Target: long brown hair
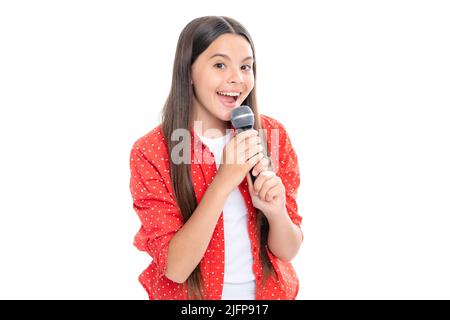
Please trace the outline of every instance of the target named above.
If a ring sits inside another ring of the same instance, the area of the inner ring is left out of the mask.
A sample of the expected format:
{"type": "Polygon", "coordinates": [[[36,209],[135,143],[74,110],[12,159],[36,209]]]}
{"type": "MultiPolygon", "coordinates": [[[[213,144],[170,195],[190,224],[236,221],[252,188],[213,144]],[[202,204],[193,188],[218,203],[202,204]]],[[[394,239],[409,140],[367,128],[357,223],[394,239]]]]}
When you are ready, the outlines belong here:
{"type": "MultiPolygon", "coordinates": [[[[199,55],[217,38],[226,33],[236,34],[245,37],[253,50],[254,64],[253,69],[255,81],[255,86],[243,103],[251,107],[255,117],[254,129],[258,130],[262,128],[256,100],[256,61],[254,44],[247,30],[237,21],[228,17],[218,16],[205,16],[193,20],[183,29],[179,37],[174,62],[171,89],[162,111],[162,130],[167,143],[167,148],[170,155],[177,142],[171,139],[172,132],[176,129],[184,128],[189,131],[192,125],[194,92],[191,83],[191,67],[199,55]]],[[[170,160],[170,172],[174,193],[185,222],[190,218],[197,206],[196,198],[192,182],[190,163],[175,164],[170,160]]],[[[269,227],[267,219],[261,211],[257,209],[257,226],[260,244],[260,250],[259,255],[263,265],[263,283],[270,275],[275,273],[265,248],[267,244],[269,227]]],[[[202,285],[203,281],[199,263],[187,280],[189,299],[203,299],[202,285]]],[[[265,144],[264,154],[270,159],[268,152],[267,144],[265,144]]]]}

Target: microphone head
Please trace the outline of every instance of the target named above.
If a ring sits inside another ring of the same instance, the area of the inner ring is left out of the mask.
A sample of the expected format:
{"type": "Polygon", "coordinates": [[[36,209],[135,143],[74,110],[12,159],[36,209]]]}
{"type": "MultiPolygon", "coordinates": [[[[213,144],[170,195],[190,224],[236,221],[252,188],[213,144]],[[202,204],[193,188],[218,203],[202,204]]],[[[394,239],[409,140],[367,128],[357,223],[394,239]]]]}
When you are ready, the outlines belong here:
{"type": "Polygon", "coordinates": [[[231,122],[235,129],[239,131],[241,131],[253,128],[254,122],[254,116],[253,112],[249,106],[246,105],[242,105],[235,108],[231,111],[231,122]]]}

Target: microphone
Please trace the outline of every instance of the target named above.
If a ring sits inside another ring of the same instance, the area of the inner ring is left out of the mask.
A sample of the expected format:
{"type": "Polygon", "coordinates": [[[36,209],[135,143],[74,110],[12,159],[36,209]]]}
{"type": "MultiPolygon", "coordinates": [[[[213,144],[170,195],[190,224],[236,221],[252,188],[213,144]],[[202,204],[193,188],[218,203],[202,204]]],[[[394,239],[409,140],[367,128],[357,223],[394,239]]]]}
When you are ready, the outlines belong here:
{"type": "MultiPolygon", "coordinates": [[[[254,115],[250,107],[246,105],[242,105],[235,108],[231,110],[231,122],[233,126],[237,131],[239,133],[243,131],[249,130],[253,129],[254,121],[254,115]]],[[[254,176],[252,172],[253,168],[250,170],[250,174],[253,184],[258,176],[254,176]]]]}

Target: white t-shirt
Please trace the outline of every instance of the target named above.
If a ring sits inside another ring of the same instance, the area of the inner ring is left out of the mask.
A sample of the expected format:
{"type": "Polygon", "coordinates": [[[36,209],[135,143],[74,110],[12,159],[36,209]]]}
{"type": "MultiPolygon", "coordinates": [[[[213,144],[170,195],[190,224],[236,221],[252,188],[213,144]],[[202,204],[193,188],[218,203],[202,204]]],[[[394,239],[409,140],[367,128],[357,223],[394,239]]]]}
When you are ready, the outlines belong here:
{"type": "MultiPolygon", "coordinates": [[[[226,200],[223,210],[224,229],[225,255],[224,288],[222,295],[223,300],[233,299],[242,300],[250,300],[255,299],[255,277],[253,271],[253,257],[251,251],[251,245],[248,230],[248,214],[246,205],[238,187],[235,187],[226,200]]],[[[233,138],[231,130],[227,135],[217,138],[208,138],[198,135],[202,141],[214,155],[217,169],[219,168],[221,161],[224,146],[233,138]]]]}

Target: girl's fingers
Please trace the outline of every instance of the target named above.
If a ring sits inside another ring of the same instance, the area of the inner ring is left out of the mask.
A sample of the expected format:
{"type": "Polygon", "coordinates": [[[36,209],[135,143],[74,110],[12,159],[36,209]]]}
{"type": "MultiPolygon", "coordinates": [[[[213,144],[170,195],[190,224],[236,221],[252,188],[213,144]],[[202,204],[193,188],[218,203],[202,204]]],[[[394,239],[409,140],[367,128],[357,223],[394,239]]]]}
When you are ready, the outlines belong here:
{"type": "Polygon", "coordinates": [[[271,171],[262,171],[257,177],[254,184],[254,189],[256,193],[259,193],[265,181],[269,179],[274,176],[275,176],[275,173],[271,171]]]}
{"type": "Polygon", "coordinates": [[[278,185],[280,181],[277,176],[272,176],[264,182],[259,192],[259,195],[260,199],[266,200],[266,193],[273,187],[278,185]]]}
{"type": "Polygon", "coordinates": [[[242,148],[242,150],[247,151],[254,146],[258,144],[261,144],[261,138],[258,136],[251,136],[246,139],[240,142],[240,148],[242,148]]]}
{"type": "Polygon", "coordinates": [[[247,170],[249,170],[255,166],[264,156],[265,155],[261,152],[259,152],[248,160],[247,162],[250,168],[247,170]]]}
{"type": "Polygon", "coordinates": [[[245,159],[249,159],[258,153],[262,152],[263,150],[263,149],[262,145],[258,144],[257,144],[250,148],[245,151],[245,159]]]}
{"type": "Polygon", "coordinates": [[[265,171],[268,169],[268,165],[269,163],[268,159],[264,157],[264,158],[259,161],[254,167],[252,172],[254,176],[257,176],[260,172],[265,171]]]}
{"type": "Polygon", "coordinates": [[[266,192],[265,199],[265,201],[271,201],[276,197],[280,195],[284,192],[282,185],[278,184],[277,184],[266,192]]]}
{"type": "Polygon", "coordinates": [[[256,136],[258,135],[258,131],[251,129],[253,130],[247,130],[239,133],[235,136],[236,140],[236,144],[239,144],[243,142],[244,140],[254,136],[256,136]]]}

